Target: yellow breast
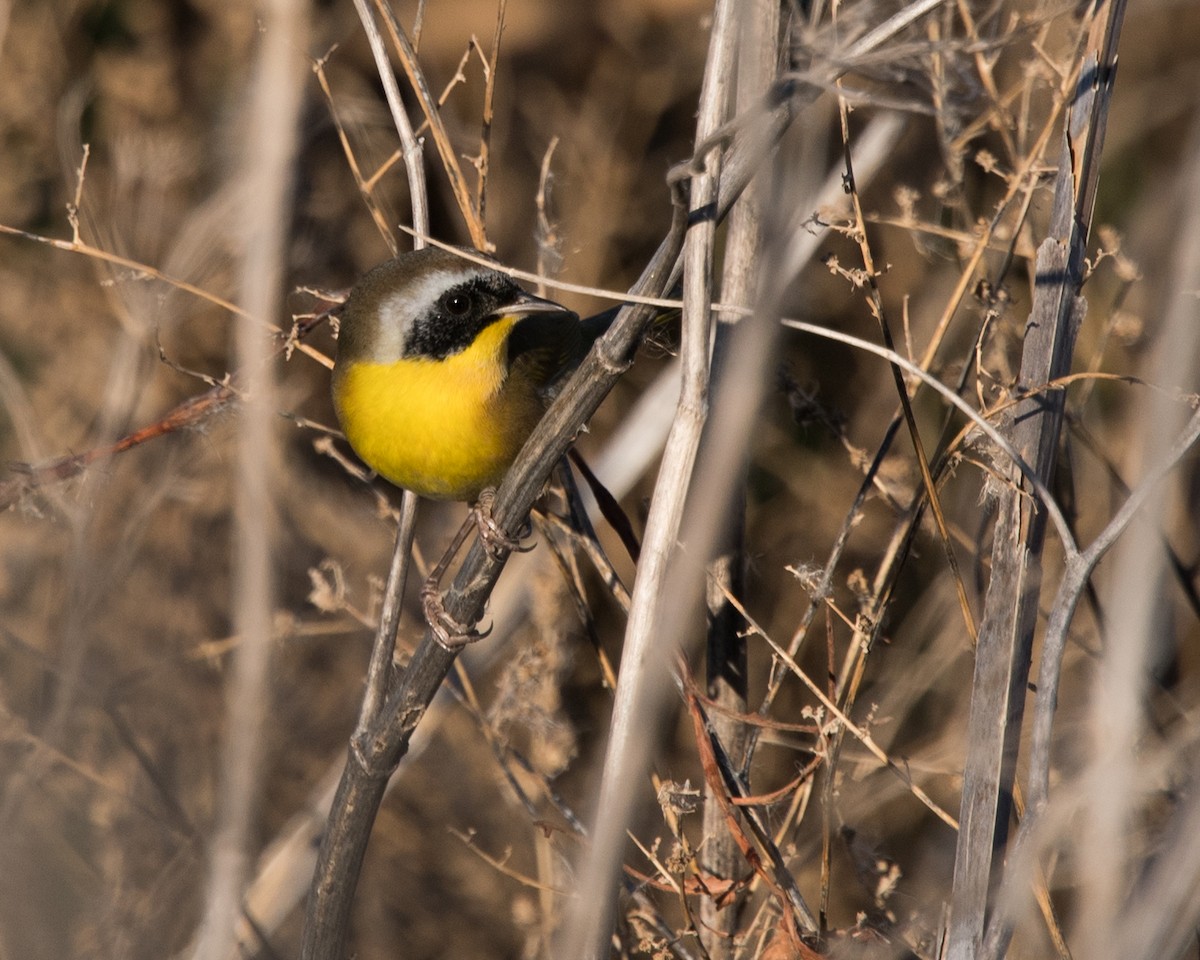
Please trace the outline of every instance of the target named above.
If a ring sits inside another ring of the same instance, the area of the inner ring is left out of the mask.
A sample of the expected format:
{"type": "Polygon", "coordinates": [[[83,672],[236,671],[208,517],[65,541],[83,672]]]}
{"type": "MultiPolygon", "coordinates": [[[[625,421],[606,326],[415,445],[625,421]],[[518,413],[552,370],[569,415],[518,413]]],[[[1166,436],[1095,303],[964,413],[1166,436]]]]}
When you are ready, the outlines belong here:
{"type": "Polygon", "coordinates": [[[391,363],[354,362],[335,373],[333,396],[340,422],[353,449],[366,464],[392,483],[431,498],[473,501],[482,489],[498,484],[544,410],[533,385],[507,377],[506,342],[515,320],[505,317],[485,328],[467,349],[444,359],[408,358],[391,363]]]}

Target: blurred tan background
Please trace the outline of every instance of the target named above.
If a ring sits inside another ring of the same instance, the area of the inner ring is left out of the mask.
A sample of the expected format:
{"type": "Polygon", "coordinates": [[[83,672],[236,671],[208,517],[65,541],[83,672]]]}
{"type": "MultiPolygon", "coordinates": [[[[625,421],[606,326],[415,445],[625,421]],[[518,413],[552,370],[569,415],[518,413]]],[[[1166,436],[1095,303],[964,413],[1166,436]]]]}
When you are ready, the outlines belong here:
{"type": "MultiPolygon", "coordinates": [[[[231,498],[236,411],[96,464],[78,478],[25,493],[0,520],[0,958],[166,957],[187,946],[200,915],[215,802],[231,636],[231,498]]],[[[253,6],[236,0],[0,0],[0,224],[66,240],[84,144],[90,148],[78,215],[82,240],[228,299],[236,295],[237,158],[253,132],[242,121],[257,28],[253,6]]],[[[487,864],[449,831],[475,832],[479,847],[524,875],[565,876],[538,856],[573,857],[576,846],[538,785],[552,782],[568,806],[587,814],[608,704],[595,654],[543,546],[530,573],[535,609],[501,659],[478,658],[469,705],[452,706],[383,807],[360,888],[353,942],[356,957],[539,957],[549,897],[487,864]],[[507,745],[530,758],[530,805],[517,798],[507,745]],[[542,817],[558,832],[546,853],[542,817]]],[[[625,290],[669,224],[668,167],[690,156],[710,8],[697,0],[592,3],[510,0],[496,83],[487,225],[500,260],[536,270],[538,178],[551,141],[549,211],[558,245],[546,268],[565,280],[625,290]]],[[[13,236],[0,236],[0,460],[27,464],[107,444],[204,390],[231,369],[229,311],[132,270],[13,236]]],[[[381,498],[313,445],[332,422],[326,369],[297,353],[280,368],[280,456],[275,475],[277,621],[258,841],[272,841],[343,754],[361,690],[378,590],[395,531],[381,498]]],[[[995,74],[1011,99],[1011,141],[996,130],[970,53],[917,29],[907,49],[861,68],[857,85],[877,101],[854,112],[854,131],[893,108],[908,120],[863,199],[873,216],[904,220],[897,187],[913,188],[913,224],[872,227],[885,304],[920,354],[959,276],[977,219],[991,217],[1005,182],[977,161],[984,148],[1009,172],[1045,119],[1054,65],[1069,64],[1075,25],[1068,9],[1014,2],[975,12],[994,38],[995,74]]],[[[1101,262],[1091,283],[1076,369],[1149,376],[1181,218],[1197,215],[1200,197],[1181,195],[1180,175],[1200,114],[1200,8],[1159,0],[1129,10],[1096,217],[1129,260],[1101,262]]],[[[879,362],[813,339],[788,336],[754,447],[748,503],[749,608],[768,631],[787,638],[811,598],[788,565],[823,564],[863,476],[856,449],[872,456],[896,402],[889,374],[879,362]]],[[[971,661],[940,546],[927,523],[904,570],[859,703],[861,716],[946,808],[955,812],[971,661]]],[[[362,203],[315,76],[306,89],[287,255],[289,311],[312,310],[311,288],[340,291],[389,252],[362,203]]],[[[857,753],[844,760],[834,818],[902,865],[904,877],[889,907],[916,944],[933,936],[949,891],[955,837],[892,778],[857,753]]],[[[1085,543],[1124,498],[1108,467],[1136,478],[1128,458],[1139,387],[1099,382],[1078,388],[1063,486],[1085,543]]],[[[974,330],[994,308],[979,355],[986,369],[965,393],[994,403],[1011,377],[1030,300],[1030,252],[1046,226],[1048,194],[1038,192],[998,295],[972,284],[936,373],[951,383],[975,356],[974,330]]],[[[313,2],[310,58],[323,60],[336,109],[364,172],[376,171],[396,147],[378,79],[349,0],[313,2]]],[[[425,8],[419,59],[440,92],[469,55],[444,113],[462,155],[477,153],[484,76],[470,37],[490,51],[495,4],[431,0],[425,8]]],[[[1185,568],[1165,594],[1161,667],[1152,686],[1156,743],[1169,743],[1196,705],[1196,614],[1186,593],[1197,551],[1191,485],[1173,487],[1177,521],[1164,533],[1185,568]]],[[[990,545],[977,450],[942,489],[978,614],[990,545]]],[[[816,261],[795,285],[791,314],[873,339],[877,329],[857,290],[816,261]]],[[[868,502],[837,575],[837,602],[851,615],[896,523],[894,510],[879,496],[868,502]]],[[[781,150],[806,184],[836,171],[840,146],[832,99],[804,111],[781,150]]],[[[670,357],[650,347],[599,413],[581,448],[595,454],[670,357]]],[[[835,851],[830,924],[841,929],[877,905],[848,844],[835,851]]],[[[805,739],[778,733],[758,754],[759,793],[784,785],[811,756],[805,739]]],[[[1083,611],[1062,701],[1065,730],[1098,638],[1096,609],[1083,611]]],[[[686,717],[661,754],[660,774],[699,782],[686,717]]],[[[466,243],[443,176],[430,168],[434,235],[466,243]]],[[[425,511],[419,536],[425,558],[437,557],[462,511],[449,505],[425,511]]],[[[407,222],[405,181],[398,165],[382,176],[376,193],[390,223],[407,222]]],[[[903,500],[918,484],[904,438],[882,473],[903,500]]],[[[611,656],[619,657],[619,614],[594,595],[594,629],[611,656]]],[[[294,956],[300,919],[295,913],[260,956],[294,956]]],[[[827,668],[822,614],[805,660],[817,676],[827,668]]],[[[788,840],[802,853],[820,849],[816,814],[788,840]]],[[[637,522],[653,484],[652,470],[624,502],[637,522]]],[[[801,723],[799,686],[782,696],[775,717],[801,723]]],[[[854,267],[856,246],[835,235],[821,249],[854,267]]],[[[791,47],[799,63],[823,34],[798,29],[791,47]]],[[[996,275],[1007,255],[1000,246],[984,257],[977,280],[996,275]]],[[[922,394],[922,425],[937,431],[943,409],[922,394]]],[[[752,697],[764,687],[768,657],[753,652],[752,697]]],[[[827,633],[841,656],[849,631],[831,614],[827,633]]],[[[608,303],[565,293],[557,297],[583,313],[608,303]]],[[[864,3],[854,13],[870,23],[893,9],[864,3]]],[[[323,328],[309,342],[330,354],[333,340],[323,328]]],[[[816,882],[815,865],[795,867],[802,886],[816,882]]],[[[1045,934],[1031,933],[1026,949],[1037,956],[1045,934]]],[[[665,829],[648,817],[646,842],[665,829]]]]}

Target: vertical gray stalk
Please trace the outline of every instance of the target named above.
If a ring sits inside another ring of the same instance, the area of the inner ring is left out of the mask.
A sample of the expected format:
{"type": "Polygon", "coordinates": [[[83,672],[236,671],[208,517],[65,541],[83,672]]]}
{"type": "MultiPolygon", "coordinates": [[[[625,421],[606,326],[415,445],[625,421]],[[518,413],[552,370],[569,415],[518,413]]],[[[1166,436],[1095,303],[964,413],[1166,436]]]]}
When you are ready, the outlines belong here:
{"type": "Polygon", "coordinates": [[[674,557],[702,430],[707,415],[712,256],[716,221],[721,149],[708,141],[727,118],[736,34],[736,2],[717,0],[698,116],[696,169],[690,181],[689,226],[683,249],[684,316],[681,355],[683,378],[676,419],[668,439],[647,523],[644,546],[634,588],[602,780],[592,846],[582,867],[577,895],[569,915],[557,956],[595,960],[607,956],[616,907],[617,880],[636,797],[643,792],[656,722],[670,687],[668,666],[674,647],[672,632],[663,627],[663,609],[677,602],[665,589],[669,566],[674,557]]]}
{"type": "MultiPolygon", "coordinates": [[[[734,769],[741,769],[749,743],[748,728],[736,715],[747,713],[747,654],[743,620],[725,594],[741,597],[744,592],[744,545],[745,469],[743,465],[733,483],[728,502],[714,506],[728,522],[708,572],[707,695],[727,712],[714,712],[709,720],[734,769]]],[[[749,307],[757,301],[763,244],[763,183],[756,177],[730,211],[721,294],[723,302],[749,307]]],[[[738,114],[754,110],[775,78],[778,60],[779,4],[774,0],[755,0],[740,10],[736,102],[738,114]]],[[[726,822],[722,804],[712,795],[713,785],[706,782],[701,860],[705,874],[731,881],[744,869],[744,858],[726,822]]],[[[711,960],[732,958],[739,907],[707,896],[701,899],[700,939],[711,960]]],[[[732,345],[740,314],[719,316],[713,351],[713,401],[720,407],[724,390],[744,390],[744,383],[730,375],[732,345]]]]}

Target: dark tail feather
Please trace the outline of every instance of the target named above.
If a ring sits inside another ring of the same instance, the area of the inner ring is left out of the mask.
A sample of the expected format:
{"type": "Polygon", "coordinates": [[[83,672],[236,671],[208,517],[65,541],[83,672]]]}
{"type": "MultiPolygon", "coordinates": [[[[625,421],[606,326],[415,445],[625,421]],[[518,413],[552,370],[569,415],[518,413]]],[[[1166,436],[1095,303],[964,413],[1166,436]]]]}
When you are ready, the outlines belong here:
{"type": "Polygon", "coordinates": [[[640,544],[626,514],[617,501],[591,470],[577,450],[571,448],[567,453],[595,497],[605,519],[618,535],[634,563],[637,563],[640,552],[640,544]]]}

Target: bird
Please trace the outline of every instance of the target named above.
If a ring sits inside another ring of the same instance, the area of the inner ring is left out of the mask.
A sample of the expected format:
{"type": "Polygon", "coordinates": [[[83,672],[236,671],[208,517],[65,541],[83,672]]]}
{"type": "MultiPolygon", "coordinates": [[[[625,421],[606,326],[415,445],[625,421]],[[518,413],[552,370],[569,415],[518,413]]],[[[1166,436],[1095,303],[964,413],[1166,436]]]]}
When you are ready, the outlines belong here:
{"type": "MultiPolygon", "coordinates": [[[[336,416],[353,451],[372,471],[395,485],[425,498],[468,502],[486,548],[495,556],[520,546],[491,520],[491,496],[545,411],[554,392],[608,323],[603,319],[582,323],[575,311],[524,291],[506,272],[465,259],[453,250],[428,247],[392,258],[367,272],[351,291],[341,311],[331,390],[336,416]]],[[[467,521],[447,556],[430,575],[421,592],[425,616],[437,642],[454,652],[482,635],[450,618],[438,593],[440,577],[473,521],[467,521]]]]}
{"type": "Polygon", "coordinates": [[[506,272],[468,260],[452,250],[428,247],[392,258],[366,273],[351,291],[341,313],[332,384],[333,406],[345,437],[359,458],[379,476],[422,497],[475,503],[483,493],[497,486],[545,411],[555,387],[580,360],[598,331],[587,332],[575,311],[524,291],[506,272]]]}

